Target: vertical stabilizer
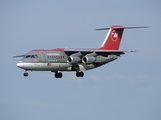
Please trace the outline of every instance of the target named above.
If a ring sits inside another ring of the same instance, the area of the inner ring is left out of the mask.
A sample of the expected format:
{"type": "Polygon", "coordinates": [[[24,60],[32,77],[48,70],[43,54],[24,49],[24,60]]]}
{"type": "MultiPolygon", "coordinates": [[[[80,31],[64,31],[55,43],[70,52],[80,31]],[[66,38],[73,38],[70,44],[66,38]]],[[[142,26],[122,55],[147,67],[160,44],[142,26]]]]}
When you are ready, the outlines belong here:
{"type": "Polygon", "coordinates": [[[109,29],[109,30],[100,48],[98,49],[103,50],[118,50],[120,45],[121,39],[123,34],[124,28],[123,26],[113,25],[115,26],[111,26],[111,28],[107,28],[97,29],[98,30],[105,30],[109,29]]]}

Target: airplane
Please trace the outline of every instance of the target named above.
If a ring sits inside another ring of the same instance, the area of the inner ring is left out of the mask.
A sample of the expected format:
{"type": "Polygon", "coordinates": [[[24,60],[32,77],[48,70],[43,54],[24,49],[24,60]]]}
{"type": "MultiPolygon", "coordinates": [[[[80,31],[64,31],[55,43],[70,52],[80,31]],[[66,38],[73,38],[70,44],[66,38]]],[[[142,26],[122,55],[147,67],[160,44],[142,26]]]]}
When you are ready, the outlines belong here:
{"type": "Polygon", "coordinates": [[[119,50],[120,43],[123,35],[124,29],[143,28],[147,28],[147,26],[135,27],[125,27],[118,25],[114,25],[109,28],[105,28],[95,29],[98,30],[109,30],[101,46],[97,48],[90,48],[86,49],[80,48],[76,49],[72,48],[71,49],[65,48],[45,49],[39,49],[33,50],[24,55],[14,56],[12,57],[24,57],[17,63],[17,67],[18,67],[25,70],[24,75],[25,78],[29,75],[27,71],[50,71],[55,73],[55,78],[62,78],[63,74],[61,73],[64,71],[75,71],[76,73],[76,77],[83,77],[84,75],[84,71],[86,70],[90,70],[99,67],[115,60],[126,52],[136,52],[134,51],[123,51],[119,50]]]}

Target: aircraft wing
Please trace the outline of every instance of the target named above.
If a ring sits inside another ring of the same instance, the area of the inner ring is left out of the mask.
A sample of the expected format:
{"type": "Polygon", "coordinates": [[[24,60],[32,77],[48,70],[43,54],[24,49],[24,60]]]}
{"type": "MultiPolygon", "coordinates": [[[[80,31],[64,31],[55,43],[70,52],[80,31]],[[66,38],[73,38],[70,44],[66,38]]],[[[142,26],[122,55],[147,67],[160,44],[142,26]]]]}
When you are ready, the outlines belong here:
{"type": "Polygon", "coordinates": [[[13,58],[20,57],[25,57],[25,55],[20,55],[16,56],[13,56],[13,58]]]}
{"type": "Polygon", "coordinates": [[[84,50],[80,49],[65,49],[64,52],[69,56],[75,53],[80,53],[84,56],[91,53],[97,53],[95,54],[104,56],[111,55],[115,55],[119,56],[123,54],[125,54],[125,52],[136,52],[132,50],[130,51],[113,50],[104,50],[90,49],[92,50],[88,49],[90,50],[86,49],[88,50],[82,49],[84,50]]]}

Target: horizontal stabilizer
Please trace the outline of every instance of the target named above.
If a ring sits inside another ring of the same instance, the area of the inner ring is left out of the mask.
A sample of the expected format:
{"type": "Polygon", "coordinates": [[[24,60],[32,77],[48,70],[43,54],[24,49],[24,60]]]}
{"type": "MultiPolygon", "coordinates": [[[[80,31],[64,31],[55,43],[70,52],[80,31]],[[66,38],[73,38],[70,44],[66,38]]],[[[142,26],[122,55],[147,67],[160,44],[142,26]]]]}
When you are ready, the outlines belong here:
{"type": "MultiPolygon", "coordinates": [[[[118,26],[114,26],[113,29],[129,29],[142,28],[148,28],[150,26],[145,26],[133,27],[126,27],[118,26]]],[[[98,28],[100,29],[95,29],[98,30],[109,30],[111,28],[98,28]]]]}

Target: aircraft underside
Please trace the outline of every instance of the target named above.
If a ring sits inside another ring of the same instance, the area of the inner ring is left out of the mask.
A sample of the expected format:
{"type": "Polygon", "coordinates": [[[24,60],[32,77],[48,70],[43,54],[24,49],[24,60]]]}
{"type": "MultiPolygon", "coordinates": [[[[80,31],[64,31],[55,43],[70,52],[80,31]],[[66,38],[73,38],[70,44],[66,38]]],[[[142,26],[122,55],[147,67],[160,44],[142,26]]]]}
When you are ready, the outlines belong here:
{"type": "Polygon", "coordinates": [[[62,78],[63,74],[61,73],[64,71],[74,71],[76,72],[76,76],[78,77],[82,77],[84,76],[84,72],[82,72],[88,70],[93,69],[102,65],[106,63],[100,63],[86,64],[82,63],[73,65],[69,63],[24,63],[20,61],[21,62],[17,63],[17,67],[18,66],[22,68],[26,68],[24,69],[25,71],[24,76],[26,77],[30,74],[26,71],[48,71],[55,72],[55,77],[58,78],[62,78]]]}

